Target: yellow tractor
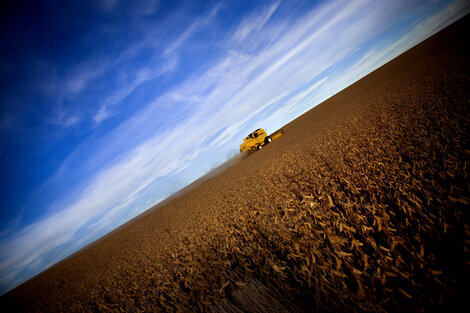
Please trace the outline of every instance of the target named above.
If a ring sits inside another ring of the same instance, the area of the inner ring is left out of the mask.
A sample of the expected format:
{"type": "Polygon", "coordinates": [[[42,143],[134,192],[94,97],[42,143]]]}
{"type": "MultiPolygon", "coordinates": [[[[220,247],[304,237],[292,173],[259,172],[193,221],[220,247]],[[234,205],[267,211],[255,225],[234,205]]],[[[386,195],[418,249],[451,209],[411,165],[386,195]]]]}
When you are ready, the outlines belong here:
{"type": "Polygon", "coordinates": [[[267,134],[263,129],[257,129],[246,137],[243,142],[240,146],[240,152],[246,152],[244,151],[253,152],[260,149],[265,145],[271,142],[272,138],[269,136],[267,134]]]}

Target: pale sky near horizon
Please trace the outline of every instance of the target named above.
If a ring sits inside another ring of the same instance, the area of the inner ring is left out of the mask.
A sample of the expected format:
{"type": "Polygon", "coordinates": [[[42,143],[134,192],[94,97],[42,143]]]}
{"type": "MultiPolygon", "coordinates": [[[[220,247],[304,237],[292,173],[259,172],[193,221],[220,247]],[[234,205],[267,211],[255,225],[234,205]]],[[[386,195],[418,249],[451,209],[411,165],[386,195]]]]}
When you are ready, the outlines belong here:
{"type": "Polygon", "coordinates": [[[0,274],[0,295],[6,292],[131,219],[237,154],[242,138],[255,129],[260,127],[272,132],[466,14],[470,11],[469,2],[464,0],[444,1],[399,0],[393,1],[358,0],[352,1],[171,1],[146,0],[132,1],[109,0],[90,1],[64,3],[25,1],[2,5],[0,24],[0,109],[1,163],[0,274]]]}

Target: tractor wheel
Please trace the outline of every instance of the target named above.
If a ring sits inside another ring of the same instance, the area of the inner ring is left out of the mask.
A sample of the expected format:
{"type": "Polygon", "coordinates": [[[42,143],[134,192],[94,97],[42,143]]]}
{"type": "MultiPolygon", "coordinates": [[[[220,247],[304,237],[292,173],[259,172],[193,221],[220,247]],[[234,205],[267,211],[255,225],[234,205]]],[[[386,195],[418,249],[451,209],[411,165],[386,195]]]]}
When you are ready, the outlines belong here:
{"type": "Polygon", "coordinates": [[[268,136],[265,138],[266,145],[267,144],[272,142],[272,138],[268,136]]]}
{"type": "Polygon", "coordinates": [[[263,146],[261,145],[260,144],[257,148],[257,150],[261,150],[263,146]]]}

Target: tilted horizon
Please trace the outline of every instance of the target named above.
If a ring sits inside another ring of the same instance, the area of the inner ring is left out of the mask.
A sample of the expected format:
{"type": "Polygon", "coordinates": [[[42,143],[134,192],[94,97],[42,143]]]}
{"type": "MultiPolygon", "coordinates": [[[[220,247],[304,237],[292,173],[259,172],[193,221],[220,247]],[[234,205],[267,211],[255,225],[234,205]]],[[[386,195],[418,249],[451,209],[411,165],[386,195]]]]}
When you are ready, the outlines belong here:
{"type": "Polygon", "coordinates": [[[0,290],[3,294],[118,227],[179,190],[237,154],[242,138],[259,126],[272,132],[467,14],[470,8],[467,1],[293,1],[250,2],[212,1],[201,3],[142,0],[136,1],[103,0],[58,4],[29,2],[7,5],[2,17],[1,50],[1,174],[3,180],[0,239],[0,290]]]}

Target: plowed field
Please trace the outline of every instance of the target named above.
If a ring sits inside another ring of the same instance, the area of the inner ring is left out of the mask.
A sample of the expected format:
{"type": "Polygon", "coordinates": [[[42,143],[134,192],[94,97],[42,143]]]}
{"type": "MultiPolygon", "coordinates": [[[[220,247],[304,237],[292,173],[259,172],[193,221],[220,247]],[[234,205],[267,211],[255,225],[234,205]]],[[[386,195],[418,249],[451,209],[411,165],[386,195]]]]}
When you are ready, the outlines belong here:
{"type": "Polygon", "coordinates": [[[68,312],[207,311],[217,312],[378,311],[421,311],[425,309],[452,310],[469,294],[469,250],[470,100],[470,52],[465,29],[469,29],[470,21],[467,17],[427,40],[285,126],[284,135],[263,149],[237,162],[221,173],[199,184],[185,194],[145,213],[110,235],[27,282],[2,297],[2,305],[14,311],[68,312]]]}

